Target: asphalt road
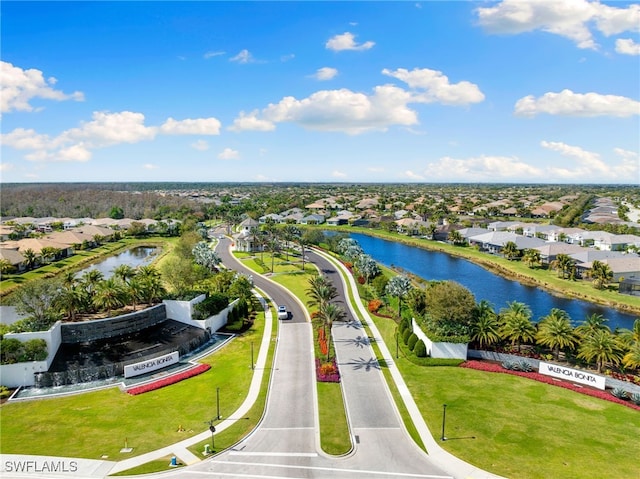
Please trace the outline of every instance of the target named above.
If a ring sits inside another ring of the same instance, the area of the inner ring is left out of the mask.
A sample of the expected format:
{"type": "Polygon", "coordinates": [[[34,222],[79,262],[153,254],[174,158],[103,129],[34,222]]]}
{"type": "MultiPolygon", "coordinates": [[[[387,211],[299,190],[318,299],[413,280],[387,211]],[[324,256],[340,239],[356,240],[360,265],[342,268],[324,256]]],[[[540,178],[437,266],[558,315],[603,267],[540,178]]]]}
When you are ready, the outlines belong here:
{"type": "Polygon", "coordinates": [[[405,430],[362,326],[347,306],[341,277],[326,259],[310,252],[310,258],[333,282],[339,292],[338,299],[348,312],[348,320],[334,325],[332,331],[342,378],[342,384],[353,443],[353,451],[342,457],[327,456],[320,450],[313,362],[312,330],[302,306],[285,290],[275,283],[244,268],[228,251],[229,242],[225,238],[217,250],[227,267],[253,276],[254,284],[272,298],[276,304],[286,304],[292,314],[292,320],[280,320],[277,351],[265,416],[256,430],[236,447],[200,464],[180,469],[178,476],[186,478],[207,476],[213,478],[362,478],[372,476],[376,478],[445,478],[451,476],[431,464],[427,455],[416,446],[405,430]]]}

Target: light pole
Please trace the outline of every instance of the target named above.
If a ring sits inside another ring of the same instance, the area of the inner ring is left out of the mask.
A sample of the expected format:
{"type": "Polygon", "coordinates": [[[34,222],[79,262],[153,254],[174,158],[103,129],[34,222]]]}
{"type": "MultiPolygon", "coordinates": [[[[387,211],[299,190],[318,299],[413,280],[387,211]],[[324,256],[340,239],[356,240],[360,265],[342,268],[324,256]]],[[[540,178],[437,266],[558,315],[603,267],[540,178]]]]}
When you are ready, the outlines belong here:
{"type": "Polygon", "coordinates": [[[446,440],[445,433],[446,412],[446,410],[447,405],[443,404],[443,410],[442,429],[441,440],[444,441],[446,440]]]}
{"type": "Polygon", "coordinates": [[[253,342],[251,342],[251,369],[254,370],[254,353],[253,342]]]}
{"type": "Polygon", "coordinates": [[[215,451],[214,438],[214,434],[216,430],[216,429],[213,423],[214,421],[213,419],[208,422],[209,424],[209,429],[211,433],[212,445],[212,453],[216,452],[215,451]]]}
{"type": "Polygon", "coordinates": [[[216,389],[216,394],[217,412],[217,420],[219,420],[221,419],[220,412],[220,400],[219,393],[220,389],[218,386],[216,389]]]}
{"type": "Polygon", "coordinates": [[[397,328],[396,331],[396,359],[400,358],[399,357],[399,328],[397,328]]]}

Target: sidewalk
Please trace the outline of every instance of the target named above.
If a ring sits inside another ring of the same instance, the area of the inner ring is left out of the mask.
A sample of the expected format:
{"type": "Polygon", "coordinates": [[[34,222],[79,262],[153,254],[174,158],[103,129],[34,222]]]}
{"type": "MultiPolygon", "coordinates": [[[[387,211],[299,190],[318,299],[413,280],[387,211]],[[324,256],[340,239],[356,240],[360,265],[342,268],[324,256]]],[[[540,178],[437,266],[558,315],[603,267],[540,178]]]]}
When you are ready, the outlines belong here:
{"type": "Polygon", "coordinates": [[[355,280],[346,267],[334,258],[315,248],[314,252],[322,256],[336,266],[340,271],[342,279],[348,283],[351,290],[351,295],[356,300],[359,316],[371,331],[374,339],[380,350],[399,392],[430,458],[434,464],[451,474],[457,479],[505,479],[499,476],[480,469],[459,459],[443,449],[434,438],[429,429],[403,378],[396,365],[393,356],[387,347],[381,335],[374,322],[369,320],[369,314],[359,297],[355,280]]]}

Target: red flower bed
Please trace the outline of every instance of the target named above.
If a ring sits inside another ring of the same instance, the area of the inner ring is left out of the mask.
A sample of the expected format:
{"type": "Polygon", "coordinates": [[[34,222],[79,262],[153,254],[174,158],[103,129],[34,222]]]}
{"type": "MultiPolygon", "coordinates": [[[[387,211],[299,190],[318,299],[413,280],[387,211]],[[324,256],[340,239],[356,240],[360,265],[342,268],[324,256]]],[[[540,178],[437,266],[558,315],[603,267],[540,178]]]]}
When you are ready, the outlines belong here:
{"type": "Polygon", "coordinates": [[[127,390],[127,393],[131,395],[136,395],[161,388],[181,381],[198,375],[210,369],[212,367],[207,364],[197,364],[199,365],[181,373],[166,377],[153,382],[131,388],[127,390]]]}
{"type": "Polygon", "coordinates": [[[504,368],[499,364],[484,361],[470,360],[461,364],[462,367],[483,371],[509,374],[524,377],[548,384],[561,387],[580,393],[627,406],[640,411],[640,406],[636,405],[630,401],[620,399],[605,391],[592,389],[587,387],[576,386],[575,384],[559,380],[556,380],[549,376],[543,375],[537,372],[526,372],[510,370],[504,368]]]}
{"type": "Polygon", "coordinates": [[[316,359],[316,373],[317,381],[322,382],[340,382],[340,377],[339,370],[334,358],[331,362],[327,363],[328,362],[323,363],[320,359],[316,359]]]}

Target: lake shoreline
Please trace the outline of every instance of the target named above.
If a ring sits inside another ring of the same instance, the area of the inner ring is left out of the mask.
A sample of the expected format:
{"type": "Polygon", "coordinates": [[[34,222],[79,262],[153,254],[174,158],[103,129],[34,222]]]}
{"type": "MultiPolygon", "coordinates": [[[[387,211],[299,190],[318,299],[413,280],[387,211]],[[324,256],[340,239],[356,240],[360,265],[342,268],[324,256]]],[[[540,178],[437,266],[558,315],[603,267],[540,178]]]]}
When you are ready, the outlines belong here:
{"type": "Polygon", "coordinates": [[[628,314],[640,315],[640,300],[638,305],[629,304],[614,300],[604,300],[595,296],[572,290],[571,288],[562,289],[555,286],[550,283],[508,268],[490,258],[479,258],[475,255],[465,254],[463,247],[456,247],[431,240],[424,240],[396,235],[389,233],[384,234],[364,228],[342,228],[338,227],[336,231],[358,233],[423,249],[442,253],[467,260],[495,274],[507,279],[516,281],[524,285],[539,288],[555,296],[570,299],[576,299],[615,309],[628,314]]]}

